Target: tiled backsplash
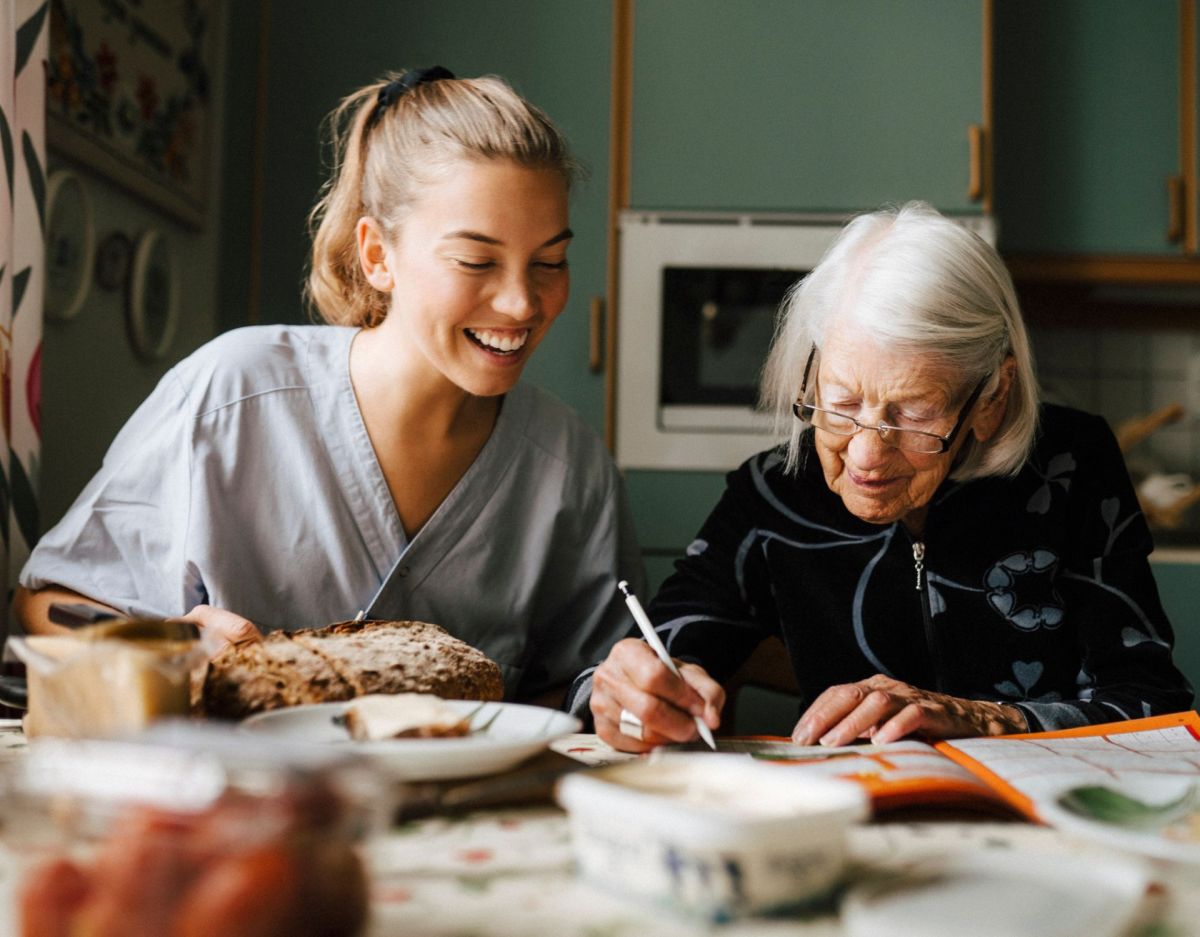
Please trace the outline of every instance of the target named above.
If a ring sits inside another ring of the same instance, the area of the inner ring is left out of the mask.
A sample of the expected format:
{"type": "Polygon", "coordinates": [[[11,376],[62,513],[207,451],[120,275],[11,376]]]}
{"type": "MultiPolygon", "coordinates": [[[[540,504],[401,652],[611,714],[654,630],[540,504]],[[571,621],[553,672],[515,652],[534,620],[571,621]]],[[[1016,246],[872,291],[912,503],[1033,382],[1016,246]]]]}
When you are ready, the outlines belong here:
{"type": "MultiPolygon", "coordinates": [[[[1104,416],[1115,429],[1126,421],[1138,418],[1177,402],[1188,411],[1180,421],[1163,427],[1127,452],[1126,459],[1135,482],[1151,472],[1188,475],[1200,481],[1200,412],[1189,411],[1189,363],[1194,358],[1200,365],[1200,332],[1178,330],[1134,331],[1127,329],[1034,327],[1031,334],[1043,395],[1048,400],[1067,404],[1104,416]]],[[[1200,505],[1193,506],[1185,516],[1181,537],[1200,543],[1200,505]]],[[[1161,541],[1174,538],[1155,535],[1161,541]]],[[[1195,380],[1200,379],[1192,365],[1195,380]]]]}

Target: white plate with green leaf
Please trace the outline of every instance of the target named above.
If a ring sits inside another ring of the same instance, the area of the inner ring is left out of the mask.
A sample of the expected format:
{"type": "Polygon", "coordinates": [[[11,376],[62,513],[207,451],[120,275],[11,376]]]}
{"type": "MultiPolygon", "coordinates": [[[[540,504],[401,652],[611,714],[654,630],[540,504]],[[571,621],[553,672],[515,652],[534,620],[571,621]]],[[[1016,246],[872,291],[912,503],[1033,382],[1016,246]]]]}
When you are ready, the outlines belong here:
{"type": "Polygon", "coordinates": [[[1078,785],[1065,789],[1038,805],[1039,814],[1049,824],[1087,839],[1147,856],[1190,863],[1200,863],[1200,774],[1173,777],[1155,776],[1127,776],[1109,785],[1078,785]]]}

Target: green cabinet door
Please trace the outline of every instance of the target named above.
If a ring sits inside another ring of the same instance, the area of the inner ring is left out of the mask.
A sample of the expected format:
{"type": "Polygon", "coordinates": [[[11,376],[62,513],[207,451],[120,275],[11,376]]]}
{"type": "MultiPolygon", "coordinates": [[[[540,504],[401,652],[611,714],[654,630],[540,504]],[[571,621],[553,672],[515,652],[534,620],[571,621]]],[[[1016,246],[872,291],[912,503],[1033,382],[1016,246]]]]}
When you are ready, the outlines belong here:
{"type": "Polygon", "coordinates": [[[634,25],[631,195],[634,208],[663,209],[841,211],[873,208],[919,197],[947,211],[976,212],[981,208],[968,197],[969,167],[968,126],[982,121],[982,48],[984,24],[981,0],[924,0],[900,3],[889,0],[753,0],[636,0],[634,25]]]}
{"type": "Polygon", "coordinates": [[[1167,177],[1179,173],[1178,14],[1177,0],[997,0],[994,11],[994,205],[1002,250],[1015,253],[1171,253],[1179,250],[1168,241],[1167,177]]]}

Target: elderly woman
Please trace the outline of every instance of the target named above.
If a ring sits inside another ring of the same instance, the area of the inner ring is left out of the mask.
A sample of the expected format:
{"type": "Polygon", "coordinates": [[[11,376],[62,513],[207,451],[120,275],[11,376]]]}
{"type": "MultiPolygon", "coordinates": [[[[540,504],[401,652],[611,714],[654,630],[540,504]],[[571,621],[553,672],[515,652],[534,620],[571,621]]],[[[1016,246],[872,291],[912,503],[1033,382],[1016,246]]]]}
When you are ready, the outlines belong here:
{"type": "Polygon", "coordinates": [[[1103,420],[1065,407],[1040,404],[1029,343],[1009,276],[996,252],[978,237],[921,203],[852,220],[815,270],[790,292],[763,379],[763,399],[794,425],[787,445],[761,453],[730,474],[723,497],[647,611],[674,657],[685,663],[676,679],[640,640],[621,640],[602,664],[575,682],[575,699],[588,693],[599,736],[618,748],[634,751],[695,738],[697,714],[716,729],[726,680],[766,636],[781,637],[807,707],[792,733],[796,742],[841,745],[865,737],[881,744],[913,734],[931,738],[1060,729],[1190,708],[1193,690],[1171,662],[1172,637],[1147,559],[1152,543],[1114,437],[1103,420]]]}

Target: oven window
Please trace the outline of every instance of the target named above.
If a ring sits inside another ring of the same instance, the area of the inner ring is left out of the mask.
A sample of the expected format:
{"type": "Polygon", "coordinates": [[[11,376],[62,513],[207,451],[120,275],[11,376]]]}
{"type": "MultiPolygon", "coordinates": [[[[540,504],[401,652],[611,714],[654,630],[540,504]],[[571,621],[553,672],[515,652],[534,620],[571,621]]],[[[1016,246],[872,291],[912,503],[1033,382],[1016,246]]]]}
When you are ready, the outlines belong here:
{"type": "Polygon", "coordinates": [[[774,331],[776,314],[787,289],[808,272],[804,270],[668,267],[663,270],[663,283],[660,405],[722,405],[755,406],[758,395],[758,383],[774,331]]]}

